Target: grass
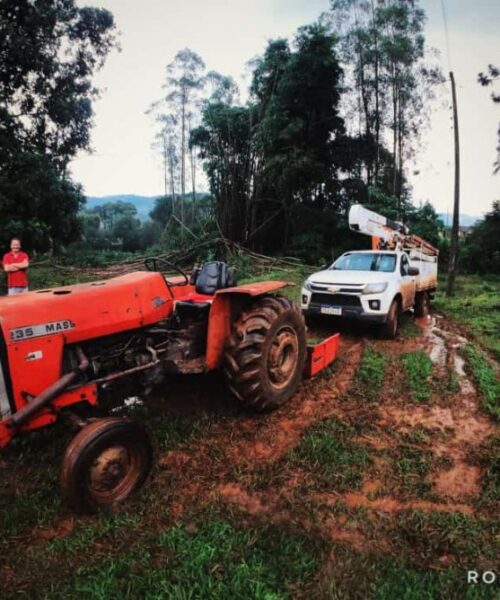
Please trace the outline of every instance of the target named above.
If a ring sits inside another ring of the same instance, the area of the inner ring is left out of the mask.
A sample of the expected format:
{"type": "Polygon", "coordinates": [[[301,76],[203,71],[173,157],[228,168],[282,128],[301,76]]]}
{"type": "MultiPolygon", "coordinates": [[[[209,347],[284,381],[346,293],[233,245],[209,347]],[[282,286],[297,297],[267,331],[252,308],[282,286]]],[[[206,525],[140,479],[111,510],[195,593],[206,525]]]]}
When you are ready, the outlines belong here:
{"type": "Polygon", "coordinates": [[[483,276],[477,275],[457,276],[455,295],[450,298],[445,295],[446,284],[442,280],[433,304],[434,308],[448,316],[466,325],[473,337],[483,346],[492,353],[496,359],[500,361],[500,337],[498,333],[500,329],[500,276],[496,275],[483,276]]]}
{"type": "Polygon", "coordinates": [[[290,460],[293,465],[311,471],[319,482],[329,487],[339,491],[356,488],[360,485],[364,472],[371,462],[370,456],[366,449],[351,441],[356,432],[353,428],[336,419],[327,419],[309,428],[303,436],[299,445],[295,447],[290,456],[290,460]]]}
{"type": "Polygon", "coordinates": [[[432,454],[414,446],[403,444],[397,448],[397,456],[395,460],[395,474],[397,478],[400,490],[405,493],[410,493],[417,496],[425,497],[430,492],[430,484],[427,479],[430,473],[433,462],[433,458],[432,454]]]}
{"type": "Polygon", "coordinates": [[[427,565],[431,559],[437,560],[444,555],[453,556],[454,563],[463,567],[492,568],[497,558],[497,539],[500,532],[499,523],[485,518],[471,516],[455,512],[446,513],[434,511],[426,512],[419,510],[400,511],[397,521],[393,526],[391,536],[395,544],[399,545],[400,555],[422,566],[427,565]]]}
{"type": "Polygon", "coordinates": [[[305,537],[274,528],[237,527],[227,520],[215,515],[203,515],[186,525],[180,523],[165,531],[145,539],[119,557],[110,556],[89,566],[80,568],[70,583],[54,586],[46,598],[66,597],[76,598],[83,597],[108,599],[135,598],[170,598],[243,599],[252,598],[266,600],[290,598],[292,590],[308,579],[317,568],[318,548],[305,537]]]}
{"type": "Polygon", "coordinates": [[[420,403],[428,401],[430,397],[430,389],[429,380],[432,374],[432,362],[425,352],[421,350],[410,352],[402,355],[402,360],[406,376],[406,381],[412,397],[413,401],[420,403]]]}
{"type": "Polygon", "coordinates": [[[485,440],[476,453],[475,458],[482,468],[482,491],[480,501],[481,504],[487,507],[492,507],[495,511],[500,504],[500,435],[495,435],[485,440]]]}
{"type": "Polygon", "coordinates": [[[78,523],[74,530],[67,536],[53,541],[47,544],[45,548],[45,553],[50,554],[55,554],[74,555],[80,553],[93,544],[105,538],[113,535],[119,537],[121,532],[133,529],[138,526],[140,519],[139,515],[126,513],[106,513],[104,512],[99,514],[95,522],[90,523],[83,521],[78,523]]]}
{"type": "Polygon", "coordinates": [[[463,349],[463,353],[465,357],[467,366],[472,374],[477,385],[481,393],[483,407],[488,413],[498,420],[500,420],[500,380],[492,364],[485,353],[474,345],[468,344],[463,349]]]}
{"type": "Polygon", "coordinates": [[[356,375],[356,380],[359,390],[363,395],[373,399],[377,397],[380,391],[384,378],[385,369],[387,361],[385,357],[380,353],[376,351],[370,346],[365,346],[363,353],[356,375]]]}
{"type": "Polygon", "coordinates": [[[445,572],[441,572],[434,570],[413,568],[399,560],[394,563],[381,564],[380,574],[372,587],[372,600],[427,600],[459,598],[463,600],[493,600],[495,592],[492,586],[482,585],[465,585],[467,573],[463,569],[452,568],[445,572]]]}

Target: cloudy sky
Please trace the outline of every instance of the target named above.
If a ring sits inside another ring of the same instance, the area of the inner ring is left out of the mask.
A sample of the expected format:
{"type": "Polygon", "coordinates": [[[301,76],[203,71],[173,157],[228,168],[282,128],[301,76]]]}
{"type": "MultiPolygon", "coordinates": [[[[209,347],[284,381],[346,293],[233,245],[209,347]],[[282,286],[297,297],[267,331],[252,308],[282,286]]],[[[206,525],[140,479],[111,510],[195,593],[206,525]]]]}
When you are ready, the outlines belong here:
{"type": "MultiPolygon", "coordinates": [[[[180,48],[189,47],[202,57],[208,68],[233,76],[244,90],[249,80],[244,77],[245,65],[249,59],[263,52],[269,39],[277,37],[292,37],[299,26],[315,21],[330,6],[327,0],[136,0],[80,0],[79,4],[105,7],[113,13],[120,33],[121,52],[113,52],[94,81],[102,90],[102,96],[95,104],[95,126],[92,136],[93,154],[80,154],[71,165],[74,178],[83,184],[85,193],[91,196],[118,194],[156,195],[162,193],[162,175],[160,161],[151,147],[154,131],[152,122],[145,112],[152,102],[161,98],[166,66],[180,48]]],[[[426,41],[441,52],[439,60],[444,73],[454,70],[457,86],[461,156],[461,213],[480,214],[490,209],[492,201],[500,198],[500,175],[492,176],[497,141],[496,132],[500,116],[500,106],[494,105],[490,97],[491,88],[483,88],[477,84],[477,72],[486,70],[488,63],[500,64],[500,0],[444,0],[448,29],[449,53],[447,48],[441,0],[423,0],[421,4],[428,16],[426,41]]],[[[430,107],[431,127],[424,133],[422,150],[408,169],[415,204],[429,199],[440,212],[451,212],[453,200],[453,138],[450,85],[446,83],[442,87],[440,100],[430,107]]]]}

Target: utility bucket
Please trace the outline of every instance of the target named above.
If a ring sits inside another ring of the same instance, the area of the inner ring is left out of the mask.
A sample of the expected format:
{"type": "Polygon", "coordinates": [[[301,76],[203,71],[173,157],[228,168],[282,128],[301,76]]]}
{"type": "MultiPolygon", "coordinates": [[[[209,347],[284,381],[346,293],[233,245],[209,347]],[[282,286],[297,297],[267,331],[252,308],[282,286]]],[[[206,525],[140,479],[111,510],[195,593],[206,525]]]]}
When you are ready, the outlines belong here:
{"type": "Polygon", "coordinates": [[[304,374],[306,378],[314,376],[331,364],[336,358],[338,353],[340,342],[340,334],[337,333],[312,346],[307,346],[308,354],[305,365],[304,374]]]}

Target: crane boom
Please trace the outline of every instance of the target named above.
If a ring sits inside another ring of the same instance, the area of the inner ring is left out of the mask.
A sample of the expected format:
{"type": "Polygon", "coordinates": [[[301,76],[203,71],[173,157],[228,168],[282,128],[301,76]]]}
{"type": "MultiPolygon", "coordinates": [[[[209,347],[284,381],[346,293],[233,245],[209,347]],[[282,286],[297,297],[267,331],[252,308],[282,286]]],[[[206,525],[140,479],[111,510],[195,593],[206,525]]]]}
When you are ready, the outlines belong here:
{"type": "Polygon", "coordinates": [[[406,250],[416,249],[428,255],[435,256],[439,255],[439,250],[418,236],[410,233],[409,228],[402,223],[387,218],[367,209],[358,203],[351,206],[349,213],[349,225],[350,229],[372,237],[372,249],[390,248],[394,248],[398,247],[406,250]]]}

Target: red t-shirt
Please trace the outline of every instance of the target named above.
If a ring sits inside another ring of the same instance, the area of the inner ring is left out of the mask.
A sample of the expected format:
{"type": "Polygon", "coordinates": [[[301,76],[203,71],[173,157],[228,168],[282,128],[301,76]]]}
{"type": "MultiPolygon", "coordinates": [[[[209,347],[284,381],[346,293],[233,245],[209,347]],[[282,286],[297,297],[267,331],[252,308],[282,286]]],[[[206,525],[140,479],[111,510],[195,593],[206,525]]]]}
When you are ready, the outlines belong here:
{"type": "MultiPolygon", "coordinates": [[[[28,287],[28,280],[26,270],[18,270],[20,271],[7,272],[7,283],[9,288],[14,287],[28,287]]],[[[9,264],[20,263],[30,259],[25,252],[21,251],[15,256],[11,251],[4,255],[3,260],[3,264],[4,266],[9,264]]]]}

